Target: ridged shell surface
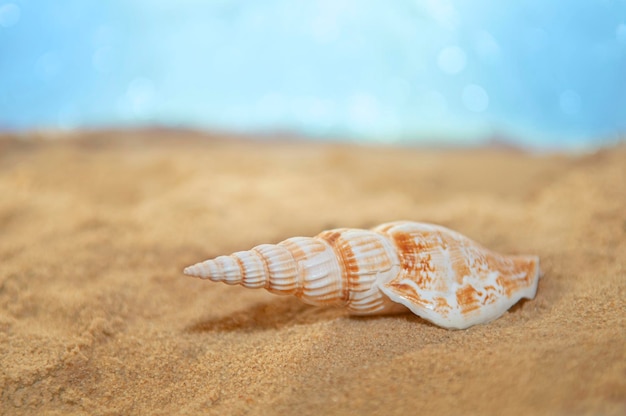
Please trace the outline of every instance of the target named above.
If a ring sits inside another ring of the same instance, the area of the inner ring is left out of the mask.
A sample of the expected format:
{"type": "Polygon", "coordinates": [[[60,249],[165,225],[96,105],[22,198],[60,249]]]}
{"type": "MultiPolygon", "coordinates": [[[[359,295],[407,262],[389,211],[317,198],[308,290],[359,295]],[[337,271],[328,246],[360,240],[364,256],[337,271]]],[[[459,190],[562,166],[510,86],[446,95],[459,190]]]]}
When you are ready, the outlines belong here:
{"type": "Polygon", "coordinates": [[[315,237],[293,237],[275,245],[266,244],[227,256],[222,256],[196,264],[185,269],[185,274],[230,284],[237,284],[250,288],[264,288],[273,293],[294,295],[306,303],[314,305],[333,305],[346,307],[351,314],[362,315],[394,313],[409,310],[432,323],[447,328],[463,328],[490,321],[500,316],[521,298],[534,298],[539,276],[539,259],[535,256],[506,256],[490,251],[464,236],[447,228],[431,224],[402,221],[380,225],[372,230],[350,229],[336,229],[323,232],[315,237]]]}

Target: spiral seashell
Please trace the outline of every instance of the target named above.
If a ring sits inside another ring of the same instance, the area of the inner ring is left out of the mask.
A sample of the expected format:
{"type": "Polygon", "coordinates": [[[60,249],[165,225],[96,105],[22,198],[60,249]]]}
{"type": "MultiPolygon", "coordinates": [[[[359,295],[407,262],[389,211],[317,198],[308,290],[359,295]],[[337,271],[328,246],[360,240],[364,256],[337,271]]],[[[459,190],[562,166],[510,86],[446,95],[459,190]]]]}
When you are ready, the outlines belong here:
{"type": "Polygon", "coordinates": [[[265,244],[227,256],[222,256],[187,267],[183,272],[188,275],[232,285],[238,284],[248,288],[264,288],[273,293],[295,296],[307,304],[344,306],[353,315],[390,314],[409,310],[422,318],[442,327],[462,329],[496,319],[522,298],[534,298],[540,276],[538,256],[506,256],[491,251],[455,231],[432,224],[400,221],[380,225],[370,230],[344,228],[325,231],[314,237],[296,237],[285,240],[275,245],[265,244]]]}

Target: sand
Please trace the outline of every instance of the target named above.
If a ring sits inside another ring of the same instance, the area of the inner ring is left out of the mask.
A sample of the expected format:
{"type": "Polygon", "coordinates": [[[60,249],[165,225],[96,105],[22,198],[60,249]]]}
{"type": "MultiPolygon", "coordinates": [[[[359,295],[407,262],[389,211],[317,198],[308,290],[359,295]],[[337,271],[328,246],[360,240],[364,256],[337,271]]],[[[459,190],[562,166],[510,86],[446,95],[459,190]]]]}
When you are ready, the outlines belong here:
{"type": "Polygon", "coordinates": [[[26,137],[0,139],[0,414],[196,414],[219,415],[321,414],[390,415],[617,415],[626,413],[626,146],[620,145],[585,154],[530,154],[512,149],[420,149],[225,138],[155,130],[151,132],[104,132],[49,139],[26,137]],[[201,260],[298,235],[311,236],[332,227],[369,227],[398,218],[444,224],[499,252],[539,254],[544,274],[535,300],[521,302],[495,322],[460,331],[440,329],[412,315],[354,318],[339,309],[307,307],[294,298],[189,278],[182,274],[183,267],[201,260]]]}

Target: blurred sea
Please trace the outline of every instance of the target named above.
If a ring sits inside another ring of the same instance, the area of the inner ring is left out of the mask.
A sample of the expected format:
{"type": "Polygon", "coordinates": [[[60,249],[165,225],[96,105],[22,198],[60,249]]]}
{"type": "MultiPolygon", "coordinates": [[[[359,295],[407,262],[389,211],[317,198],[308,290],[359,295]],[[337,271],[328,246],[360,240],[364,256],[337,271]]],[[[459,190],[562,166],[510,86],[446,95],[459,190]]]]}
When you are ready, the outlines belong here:
{"type": "Polygon", "coordinates": [[[503,2],[480,0],[400,0],[385,2],[371,0],[317,1],[270,0],[261,2],[234,0],[112,0],[106,1],[70,0],[51,2],[29,0],[0,1],[0,131],[61,130],[163,126],[171,128],[214,129],[248,133],[288,132],[319,139],[340,137],[355,141],[470,144],[493,138],[535,148],[591,148],[622,139],[626,131],[626,0],[514,0],[503,2]]]}

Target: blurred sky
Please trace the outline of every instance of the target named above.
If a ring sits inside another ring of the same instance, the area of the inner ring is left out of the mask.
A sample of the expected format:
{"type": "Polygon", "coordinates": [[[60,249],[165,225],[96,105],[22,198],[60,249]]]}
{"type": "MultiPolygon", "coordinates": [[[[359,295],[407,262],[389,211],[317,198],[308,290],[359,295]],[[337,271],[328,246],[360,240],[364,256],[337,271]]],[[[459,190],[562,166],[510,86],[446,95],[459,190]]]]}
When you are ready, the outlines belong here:
{"type": "Polygon", "coordinates": [[[0,130],[16,130],[151,125],[255,131],[287,130],[318,136],[343,136],[371,140],[430,140],[443,137],[466,141],[497,134],[514,137],[526,144],[559,147],[592,145],[626,132],[626,0],[438,0],[338,0],[316,1],[280,0],[251,1],[231,0],[58,0],[0,0],[0,130]]]}

